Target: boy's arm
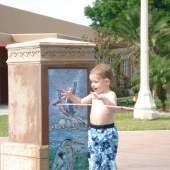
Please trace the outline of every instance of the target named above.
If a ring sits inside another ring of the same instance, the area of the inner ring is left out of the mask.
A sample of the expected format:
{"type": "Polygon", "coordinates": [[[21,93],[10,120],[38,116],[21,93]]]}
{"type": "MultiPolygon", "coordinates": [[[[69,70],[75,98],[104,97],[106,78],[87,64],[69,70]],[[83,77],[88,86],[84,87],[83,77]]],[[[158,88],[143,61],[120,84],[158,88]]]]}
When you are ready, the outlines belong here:
{"type": "Polygon", "coordinates": [[[110,96],[109,94],[109,98],[107,101],[107,98],[103,98],[103,103],[107,104],[105,105],[110,105],[117,106],[117,97],[115,93],[113,92],[111,92],[110,96]]]}
{"type": "MultiPolygon", "coordinates": [[[[93,92],[91,92],[94,96],[96,98],[100,100],[102,100],[103,104],[111,106],[117,106],[117,97],[115,93],[114,92],[110,92],[109,96],[107,98],[105,95],[101,94],[98,95],[93,92]]],[[[108,107],[109,110],[115,110],[115,108],[108,107]]]]}
{"type": "Polygon", "coordinates": [[[73,94],[72,95],[72,90],[70,87],[69,91],[63,91],[63,93],[60,93],[63,95],[62,99],[65,98],[66,98],[66,102],[68,98],[69,99],[74,103],[77,104],[88,104],[92,102],[92,98],[91,95],[86,96],[85,98],[81,99],[73,94]]]}

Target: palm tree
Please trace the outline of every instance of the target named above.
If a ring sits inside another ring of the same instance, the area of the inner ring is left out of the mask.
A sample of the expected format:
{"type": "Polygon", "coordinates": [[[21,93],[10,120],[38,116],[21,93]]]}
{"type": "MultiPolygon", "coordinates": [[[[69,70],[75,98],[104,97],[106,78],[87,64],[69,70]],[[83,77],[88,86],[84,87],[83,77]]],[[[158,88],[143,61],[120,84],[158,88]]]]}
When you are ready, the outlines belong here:
{"type": "Polygon", "coordinates": [[[150,62],[149,74],[150,88],[151,86],[153,90],[157,92],[156,93],[162,104],[162,110],[165,111],[165,107],[166,107],[165,103],[167,91],[168,88],[170,88],[170,59],[169,59],[166,57],[163,58],[159,56],[154,56],[154,60],[152,57],[152,60],[150,62]]]}
{"type": "MultiPolygon", "coordinates": [[[[139,66],[140,62],[139,58],[140,54],[140,10],[138,9],[134,9],[134,10],[127,14],[126,15],[126,19],[121,21],[117,23],[115,23],[115,27],[114,29],[115,33],[118,37],[119,41],[120,41],[127,44],[128,46],[132,48],[132,52],[129,54],[129,58],[134,67],[135,68],[139,66]]],[[[149,11],[148,21],[149,25],[148,32],[149,30],[149,51],[153,51],[155,53],[163,56],[168,54],[169,52],[170,54],[170,24],[169,26],[170,21],[170,17],[164,16],[166,17],[160,17],[160,16],[156,10],[152,10],[154,11],[149,11]]]]}
{"type": "Polygon", "coordinates": [[[161,55],[159,56],[164,56],[170,53],[170,24],[169,26],[170,21],[170,17],[168,16],[161,17],[156,10],[153,10],[149,15],[149,43],[150,51],[153,51],[155,53],[161,55]]]}
{"type": "MultiPolygon", "coordinates": [[[[152,53],[153,54],[150,54],[149,74],[149,80],[150,86],[153,91],[156,91],[156,93],[162,104],[162,110],[165,111],[165,107],[166,107],[165,103],[167,91],[170,87],[170,69],[169,64],[170,66],[170,60],[166,57],[163,58],[159,56],[152,53]]],[[[137,68],[134,74],[133,79],[133,81],[137,84],[131,89],[134,90],[139,90],[140,76],[140,70],[141,69],[137,68]]]]}
{"type": "MultiPolygon", "coordinates": [[[[149,49],[151,56],[150,54],[150,59],[152,58],[152,60],[150,60],[150,88],[151,86],[157,93],[158,97],[161,101],[162,105],[162,109],[165,110],[166,91],[170,83],[169,76],[169,65],[166,63],[170,63],[168,59],[170,55],[170,24],[169,26],[170,21],[170,17],[164,16],[166,17],[161,17],[156,10],[151,10],[153,11],[149,11],[148,21],[149,25],[148,29],[149,35],[149,49]]],[[[134,84],[137,84],[131,89],[136,90],[134,89],[139,89],[140,76],[140,19],[140,10],[138,9],[134,9],[134,10],[127,14],[125,20],[121,21],[115,26],[115,30],[116,34],[122,42],[126,43],[128,46],[132,48],[132,52],[129,55],[129,59],[131,63],[135,69],[135,73],[133,79],[134,84]]]]}
{"type": "Polygon", "coordinates": [[[133,50],[128,54],[129,58],[129,59],[135,68],[139,65],[140,47],[140,14],[139,9],[134,9],[134,10],[127,14],[126,15],[126,19],[118,22],[114,24],[116,26],[112,29],[114,29],[115,33],[118,37],[118,41],[127,44],[127,46],[131,48],[133,50]]]}

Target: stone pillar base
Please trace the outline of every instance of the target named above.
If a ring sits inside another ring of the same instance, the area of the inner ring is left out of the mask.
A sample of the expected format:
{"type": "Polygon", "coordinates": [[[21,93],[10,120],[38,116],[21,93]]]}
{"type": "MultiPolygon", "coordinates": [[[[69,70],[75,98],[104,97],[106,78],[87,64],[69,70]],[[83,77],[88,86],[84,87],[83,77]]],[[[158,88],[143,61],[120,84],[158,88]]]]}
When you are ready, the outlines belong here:
{"type": "Polygon", "coordinates": [[[150,91],[146,91],[148,92],[143,93],[145,92],[139,92],[138,98],[136,103],[134,107],[134,118],[146,119],[153,120],[151,119],[155,119],[157,118],[157,114],[155,112],[156,106],[153,99],[150,91]]]}
{"type": "Polygon", "coordinates": [[[147,109],[148,110],[142,109],[135,109],[134,112],[134,118],[146,119],[151,120],[152,120],[157,118],[157,114],[153,111],[155,110],[151,110],[147,109]]]}
{"type": "Polygon", "coordinates": [[[47,170],[49,169],[48,156],[48,145],[44,146],[29,144],[14,143],[10,142],[6,142],[1,145],[1,170],[47,170]]]}

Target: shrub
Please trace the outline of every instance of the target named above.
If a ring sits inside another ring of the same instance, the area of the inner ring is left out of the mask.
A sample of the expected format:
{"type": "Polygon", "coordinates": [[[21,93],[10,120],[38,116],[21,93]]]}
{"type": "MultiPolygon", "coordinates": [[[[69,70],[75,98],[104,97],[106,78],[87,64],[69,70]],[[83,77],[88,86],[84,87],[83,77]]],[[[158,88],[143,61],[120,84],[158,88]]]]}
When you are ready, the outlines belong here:
{"type": "Polygon", "coordinates": [[[121,88],[119,87],[114,87],[110,89],[115,92],[118,98],[119,97],[123,97],[123,92],[121,88]]]}
{"type": "Polygon", "coordinates": [[[123,95],[123,97],[125,97],[129,96],[129,90],[127,89],[122,89],[123,95]]]}
{"type": "Polygon", "coordinates": [[[119,87],[114,87],[110,89],[115,92],[118,98],[119,97],[125,97],[129,96],[129,91],[130,90],[119,87]]]}

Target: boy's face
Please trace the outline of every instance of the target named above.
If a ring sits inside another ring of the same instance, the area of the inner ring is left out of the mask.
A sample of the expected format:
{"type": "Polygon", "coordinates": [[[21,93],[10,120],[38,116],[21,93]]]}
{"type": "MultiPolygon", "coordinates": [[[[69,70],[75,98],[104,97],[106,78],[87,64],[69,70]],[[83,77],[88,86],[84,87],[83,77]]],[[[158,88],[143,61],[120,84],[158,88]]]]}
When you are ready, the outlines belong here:
{"type": "Polygon", "coordinates": [[[99,94],[105,91],[106,90],[108,90],[110,82],[111,81],[107,78],[105,79],[100,76],[96,74],[90,74],[89,77],[91,82],[91,86],[96,93],[99,94]]]}

